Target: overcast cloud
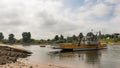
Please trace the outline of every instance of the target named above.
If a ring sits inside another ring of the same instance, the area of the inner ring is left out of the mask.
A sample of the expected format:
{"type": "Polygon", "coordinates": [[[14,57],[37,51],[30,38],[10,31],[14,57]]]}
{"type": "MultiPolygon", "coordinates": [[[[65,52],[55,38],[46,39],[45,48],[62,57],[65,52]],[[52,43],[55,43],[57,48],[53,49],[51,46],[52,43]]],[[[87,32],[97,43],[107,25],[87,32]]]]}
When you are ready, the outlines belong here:
{"type": "Polygon", "coordinates": [[[78,34],[81,32],[85,33],[91,30],[92,29],[94,29],[95,32],[100,30],[104,33],[110,33],[119,32],[120,34],[120,0],[0,0],[0,32],[3,32],[7,39],[8,35],[8,34],[13,33],[15,34],[16,38],[21,38],[21,33],[24,32],[31,32],[32,36],[32,38],[40,39],[44,38],[43,39],[53,38],[56,34],[62,34],[65,36],[69,36],[75,34],[77,35],[78,34]]]}

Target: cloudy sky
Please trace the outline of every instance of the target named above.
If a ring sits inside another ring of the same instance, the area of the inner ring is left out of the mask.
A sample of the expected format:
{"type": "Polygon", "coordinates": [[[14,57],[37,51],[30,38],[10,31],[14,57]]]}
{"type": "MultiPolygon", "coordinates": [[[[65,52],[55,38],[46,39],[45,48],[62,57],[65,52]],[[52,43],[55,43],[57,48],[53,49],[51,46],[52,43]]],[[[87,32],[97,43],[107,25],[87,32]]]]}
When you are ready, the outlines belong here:
{"type": "Polygon", "coordinates": [[[103,34],[104,33],[109,33],[120,32],[120,0],[0,0],[0,32],[3,32],[7,39],[9,33],[14,33],[16,38],[21,38],[21,33],[24,32],[31,32],[32,36],[32,38],[41,39],[53,38],[56,34],[62,34],[65,36],[70,36],[74,34],[78,34],[81,32],[85,33],[91,30],[92,28],[94,31],[95,32],[101,30],[103,34]]]}

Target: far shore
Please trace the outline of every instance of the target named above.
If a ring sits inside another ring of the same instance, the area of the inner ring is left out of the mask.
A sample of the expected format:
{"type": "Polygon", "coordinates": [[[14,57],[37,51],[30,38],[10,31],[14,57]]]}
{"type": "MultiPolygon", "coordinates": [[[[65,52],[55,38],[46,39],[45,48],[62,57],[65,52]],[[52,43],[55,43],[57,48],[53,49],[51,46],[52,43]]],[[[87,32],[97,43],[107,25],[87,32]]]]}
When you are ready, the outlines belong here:
{"type": "Polygon", "coordinates": [[[120,45],[120,42],[108,42],[108,44],[113,45],[120,45]]]}

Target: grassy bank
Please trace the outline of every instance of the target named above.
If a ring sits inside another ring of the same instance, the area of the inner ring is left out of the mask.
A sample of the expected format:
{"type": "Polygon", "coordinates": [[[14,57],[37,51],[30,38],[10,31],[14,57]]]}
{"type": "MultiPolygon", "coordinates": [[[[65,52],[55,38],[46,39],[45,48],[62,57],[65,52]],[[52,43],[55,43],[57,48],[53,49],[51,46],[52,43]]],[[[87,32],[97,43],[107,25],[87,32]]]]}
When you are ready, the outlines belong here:
{"type": "Polygon", "coordinates": [[[112,38],[108,39],[104,38],[105,39],[101,39],[100,42],[104,42],[112,44],[120,44],[120,39],[116,39],[112,38]]]}

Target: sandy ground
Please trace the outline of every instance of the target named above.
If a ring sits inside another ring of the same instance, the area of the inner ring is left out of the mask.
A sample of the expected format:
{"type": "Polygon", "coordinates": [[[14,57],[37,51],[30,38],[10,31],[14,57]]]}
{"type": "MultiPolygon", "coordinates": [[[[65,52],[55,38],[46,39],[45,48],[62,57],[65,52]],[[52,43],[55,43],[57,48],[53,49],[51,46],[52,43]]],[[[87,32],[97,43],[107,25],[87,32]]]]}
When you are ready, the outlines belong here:
{"type": "Polygon", "coordinates": [[[51,64],[41,64],[43,65],[29,63],[24,60],[20,59],[18,59],[17,62],[13,63],[8,63],[4,65],[0,65],[0,68],[71,68],[69,67],[62,66],[51,64]]]}

